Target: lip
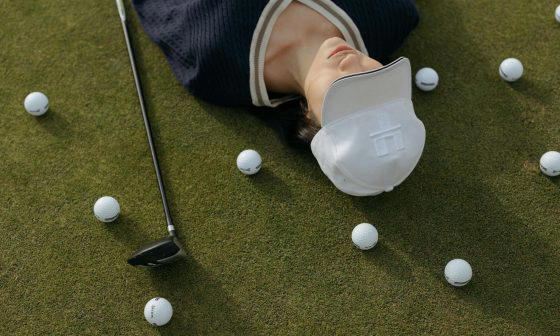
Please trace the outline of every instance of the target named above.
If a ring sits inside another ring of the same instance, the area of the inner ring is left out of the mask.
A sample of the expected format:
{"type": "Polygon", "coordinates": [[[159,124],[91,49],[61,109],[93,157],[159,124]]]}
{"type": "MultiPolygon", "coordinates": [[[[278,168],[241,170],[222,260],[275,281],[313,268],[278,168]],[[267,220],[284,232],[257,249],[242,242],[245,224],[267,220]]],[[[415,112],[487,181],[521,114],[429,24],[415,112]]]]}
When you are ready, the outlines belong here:
{"type": "Polygon", "coordinates": [[[331,53],[328,57],[329,58],[342,51],[350,50],[354,50],[352,48],[347,45],[343,45],[336,47],[331,53]]]}

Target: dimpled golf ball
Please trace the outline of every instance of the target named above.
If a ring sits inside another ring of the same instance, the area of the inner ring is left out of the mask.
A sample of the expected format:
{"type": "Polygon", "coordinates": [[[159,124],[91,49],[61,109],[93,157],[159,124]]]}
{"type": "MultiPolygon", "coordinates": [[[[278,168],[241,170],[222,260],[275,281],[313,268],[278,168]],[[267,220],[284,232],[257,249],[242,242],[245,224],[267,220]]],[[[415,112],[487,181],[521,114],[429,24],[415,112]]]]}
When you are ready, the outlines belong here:
{"type": "Polygon", "coordinates": [[[560,5],[556,8],[555,13],[555,15],[556,21],[560,23],[560,5]]]}
{"type": "Polygon", "coordinates": [[[172,307],[169,301],[164,298],[156,297],[152,299],[145,305],[144,312],[145,319],[154,326],[162,326],[168,323],[172,317],[173,311],[172,307]]]}
{"type": "Polygon", "coordinates": [[[560,175],[560,153],[555,151],[549,151],[542,155],[540,162],[540,168],[543,173],[547,175],[552,177],[560,175]]]}
{"type": "Polygon", "coordinates": [[[117,219],[120,213],[120,206],[117,200],[110,196],[105,196],[100,198],[95,202],[94,207],[94,211],[95,217],[99,220],[103,222],[111,222],[117,219]]]}
{"type": "Polygon", "coordinates": [[[459,287],[466,285],[470,281],[472,277],[472,269],[469,263],[462,259],[454,259],[449,261],[445,268],[444,272],[447,282],[454,286],[459,287]]]}
{"type": "Polygon", "coordinates": [[[415,82],[418,88],[424,91],[431,91],[437,87],[439,81],[439,77],[437,73],[434,69],[426,67],[419,70],[416,74],[415,78],[415,82]]]}
{"type": "Polygon", "coordinates": [[[49,101],[46,95],[40,92],[32,92],[26,96],[24,102],[24,106],[27,112],[34,116],[40,116],[46,113],[49,107],[49,101]]]}
{"type": "Polygon", "coordinates": [[[252,149],[248,149],[243,151],[238,155],[237,160],[237,167],[243,174],[248,175],[252,175],[256,173],[261,169],[262,165],[262,159],[258,152],[252,149]]]}
{"type": "Polygon", "coordinates": [[[507,58],[500,64],[499,71],[501,78],[509,82],[513,82],[516,81],[522,77],[524,69],[522,63],[518,59],[512,58],[507,58]]]}
{"type": "Polygon", "coordinates": [[[377,244],[378,240],[378,233],[375,227],[368,223],[362,223],[354,227],[351,235],[353,243],[355,246],[362,250],[367,250],[373,248],[377,244]]]}

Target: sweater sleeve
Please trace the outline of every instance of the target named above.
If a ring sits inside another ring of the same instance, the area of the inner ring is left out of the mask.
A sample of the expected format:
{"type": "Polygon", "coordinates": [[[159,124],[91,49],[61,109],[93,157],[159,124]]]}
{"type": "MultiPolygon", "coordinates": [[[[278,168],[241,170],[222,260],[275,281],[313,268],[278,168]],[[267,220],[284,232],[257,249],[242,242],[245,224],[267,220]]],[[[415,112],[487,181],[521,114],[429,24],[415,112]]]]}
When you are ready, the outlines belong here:
{"type": "Polygon", "coordinates": [[[266,0],[247,1],[235,0],[131,0],[144,29],[149,36],[163,51],[176,77],[191,94],[199,98],[217,105],[230,106],[251,105],[249,85],[249,50],[253,31],[262,10],[266,4],[266,0]]]}

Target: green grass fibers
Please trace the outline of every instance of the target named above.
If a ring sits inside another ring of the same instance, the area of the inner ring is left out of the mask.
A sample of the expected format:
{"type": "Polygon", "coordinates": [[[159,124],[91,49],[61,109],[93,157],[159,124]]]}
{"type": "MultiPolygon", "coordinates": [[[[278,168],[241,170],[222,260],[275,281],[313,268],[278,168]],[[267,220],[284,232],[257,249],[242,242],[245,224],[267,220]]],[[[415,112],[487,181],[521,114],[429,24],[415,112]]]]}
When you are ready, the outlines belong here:
{"type": "Polygon", "coordinates": [[[0,322],[0,335],[332,335],[560,335],[560,181],[540,174],[537,161],[546,150],[560,150],[560,24],[554,21],[555,0],[418,1],[422,22],[394,56],[410,57],[414,72],[427,65],[439,71],[441,85],[431,93],[412,91],[416,112],[427,128],[425,154],[413,174],[393,192],[374,197],[358,198],[342,194],[326,179],[310,152],[289,150],[278,141],[274,132],[244,110],[218,107],[193,98],[175,80],[160,50],[147,39],[129,5],[131,24],[162,167],[176,224],[190,256],[184,263],[152,271],[131,268],[124,261],[142,243],[164,236],[164,218],[119,20],[113,1],[0,1],[0,247],[0,300],[4,302],[0,322]],[[166,327],[152,328],[143,318],[143,305],[154,296],[165,296],[174,306],[174,317],[166,327]],[[454,257],[468,259],[474,270],[473,282],[461,289],[449,287],[442,276],[445,263],[454,257]],[[121,202],[122,216],[116,223],[104,224],[96,221],[91,210],[96,198],[110,194],[121,202]],[[381,241],[372,251],[360,252],[350,242],[351,229],[363,221],[377,226],[381,241]],[[258,150],[264,158],[264,169],[252,178],[241,175],[234,164],[237,154],[246,147],[258,150]],[[30,91],[42,91],[51,98],[51,110],[39,119],[26,114],[21,103],[30,91]],[[508,84],[497,75],[500,62],[509,56],[521,59],[526,73],[519,82],[508,84]]]}

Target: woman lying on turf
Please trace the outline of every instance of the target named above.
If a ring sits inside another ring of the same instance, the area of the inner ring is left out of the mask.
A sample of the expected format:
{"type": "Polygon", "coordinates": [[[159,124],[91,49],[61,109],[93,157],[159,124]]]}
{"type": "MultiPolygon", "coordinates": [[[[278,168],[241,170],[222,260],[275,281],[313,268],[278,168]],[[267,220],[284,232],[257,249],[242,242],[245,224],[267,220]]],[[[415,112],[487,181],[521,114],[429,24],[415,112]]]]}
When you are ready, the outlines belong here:
{"type": "Polygon", "coordinates": [[[382,66],[420,20],[413,0],[202,0],[132,0],[147,33],[163,50],[176,76],[192,95],[209,102],[225,106],[247,106],[279,131],[280,138],[289,145],[310,145],[323,171],[340,190],[353,195],[373,195],[390,190],[408,176],[418,161],[424,145],[424,127],[414,114],[410,99],[411,81],[409,59],[399,58],[388,65],[382,66]]]}

